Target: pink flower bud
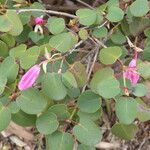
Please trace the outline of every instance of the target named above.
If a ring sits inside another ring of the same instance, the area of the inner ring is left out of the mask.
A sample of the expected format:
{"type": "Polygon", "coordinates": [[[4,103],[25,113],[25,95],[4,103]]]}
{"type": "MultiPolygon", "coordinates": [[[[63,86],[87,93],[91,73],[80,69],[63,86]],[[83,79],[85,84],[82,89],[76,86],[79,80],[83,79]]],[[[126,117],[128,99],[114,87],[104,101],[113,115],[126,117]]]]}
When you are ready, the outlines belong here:
{"type": "Polygon", "coordinates": [[[44,22],[43,18],[39,17],[35,18],[35,24],[38,25],[42,25],[44,22]]]}
{"type": "Polygon", "coordinates": [[[133,86],[135,86],[137,83],[140,77],[137,72],[137,65],[136,67],[137,60],[136,59],[132,59],[131,62],[130,62],[128,67],[126,71],[123,73],[124,77],[130,80],[133,86]]]}
{"type": "Polygon", "coordinates": [[[40,66],[39,65],[35,65],[29,69],[23,76],[20,81],[18,85],[18,88],[21,90],[25,90],[31,87],[32,87],[32,86],[38,77],[40,73],[40,66]]]}

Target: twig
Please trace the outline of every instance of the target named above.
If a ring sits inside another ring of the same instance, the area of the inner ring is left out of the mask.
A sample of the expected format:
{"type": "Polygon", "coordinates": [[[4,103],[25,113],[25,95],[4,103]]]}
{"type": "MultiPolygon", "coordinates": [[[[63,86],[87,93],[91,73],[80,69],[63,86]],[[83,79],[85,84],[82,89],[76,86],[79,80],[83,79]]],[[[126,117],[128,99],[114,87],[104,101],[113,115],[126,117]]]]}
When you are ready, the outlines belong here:
{"type": "Polygon", "coordinates": [[[118,143],[111,143],[105,142],[101,142],[95,146],[96,148],[103,149],[115,149],[120,147],[120,144],[118,143]]]}
{"type": "Polygon", "coordinates": [[[62,6],[49,5],[48,4],[43,6],[47,7],[45,8],[48,9],[60,11],[72,11],[70,12],[75,11],[79,9],[83,7],[72,6],[74,7],[62,6]]]}
{"type": "Polygon", "coordinates": [[[68,52],[70,53],[66,52],[69,53],[66,55],[69,55],[76,51],[76,48],[81,45],[84,41],[82,40],[80,41],[75,45],[73,49],[68,52]]]}
{"type": "Polygon", "coordinates": [[[80,0],[75,0],[78,2],[84,5],[85,6],[89,7],[91,9],[95,9],[93,7],[86,3],[80,0]]]}
{"type": "Polygon", "coordinates": [[[17,11],[18,15],[19,13],[28,12],[40,12],[47,13],[55,15],[59,15],[68,17],[73,18],[77,18],[77,16],[67,13],[63,12],[56,11],[50,10],[36,9],[21,9],[17,10],[11,10],[13,11],[17,11]]]}

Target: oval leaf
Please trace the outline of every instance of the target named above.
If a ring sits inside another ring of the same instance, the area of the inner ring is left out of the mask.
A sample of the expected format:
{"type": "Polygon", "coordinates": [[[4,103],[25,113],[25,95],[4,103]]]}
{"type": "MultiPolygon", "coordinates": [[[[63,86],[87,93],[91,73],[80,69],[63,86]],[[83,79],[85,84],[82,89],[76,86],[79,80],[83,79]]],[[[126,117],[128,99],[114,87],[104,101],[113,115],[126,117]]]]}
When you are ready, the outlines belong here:
{"type": "Polygon", "coordinates": [[[36,126],[39,132],[43,134],[51,134],[55,131],[56,131],[59,125],[59,122],[57,120],[57,116],[53,113],[48,110],[48,111],[45,112],[37,118],[36,122],[36,126]]]}
{"type": "Polygon", "coordinates": [[[119,119],[120,122],[125,124],[129,124],[133,122],[137,115],[137,104],[136,100],[130,97],[128,98],[122,97],[118,99],[115,106],[116,114],[119,119]]]}
{"type": "Polygon", "coordinates": [[[54,73],[48,73],[46,74],[45,74],[42,84],[43,90],[46,95],[50,98],[54,100],[58,100],[57,101],[64,99],[67,93],[66,89],[61,80],[61,75],[54,73]]]}

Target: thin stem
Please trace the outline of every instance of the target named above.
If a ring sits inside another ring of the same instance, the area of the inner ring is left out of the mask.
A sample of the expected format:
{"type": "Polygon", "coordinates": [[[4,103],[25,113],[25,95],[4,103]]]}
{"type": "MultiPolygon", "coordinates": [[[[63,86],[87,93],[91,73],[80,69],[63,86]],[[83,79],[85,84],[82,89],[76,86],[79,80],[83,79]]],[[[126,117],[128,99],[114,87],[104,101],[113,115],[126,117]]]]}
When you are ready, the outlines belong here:
{"type": "Polygon", "coordinates": [[[19,13],[28,12],[40,12],[47,13],[55,15],[59,15],[68,17],[73,18],[77,18],[77,16],[67,13],[63,12],[56,11],[50,10],[36,9],[21,9],[17,10],[10,10],[13,11],[17,11],[18,15],[19,13]]]}
{"type": "Polygon", "coordinates": [[[80,0],[75,0],[85,6],[90,8],[91,9],[95,9],[93,7],[86,3],[80,0]]]}
{"type": "Polygon", "coordinates": [[[71,114],[69,118],[69,120],[73,120],[72,119],[75,114],[77,110],[77,108],[75,107],[71,114]]]}

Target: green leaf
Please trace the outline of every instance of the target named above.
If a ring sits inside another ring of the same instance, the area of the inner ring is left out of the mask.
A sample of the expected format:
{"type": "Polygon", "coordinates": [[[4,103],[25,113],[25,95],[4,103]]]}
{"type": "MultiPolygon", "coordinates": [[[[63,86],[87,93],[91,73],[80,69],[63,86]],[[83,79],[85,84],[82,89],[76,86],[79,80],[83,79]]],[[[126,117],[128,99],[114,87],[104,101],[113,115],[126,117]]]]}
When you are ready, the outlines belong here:
{"type": "Polygon", "coordinates": [[[30,20],[31,16],[31,12],[22,12],[24,13],[20,13],[19,16],[20,19],[23,25],[27,24],[30,20]]]}
{"type": "Polygon", "coordinates": [[[78,114],[79,118],[85,118],[89,119],[93,121],[98,121],[96,120],[100,119],[101,115],[102,115],[102,111],[100,107],[100,109],[94,113],[87,113],[79,111],[78,110],[77,116],[78,114]]]}
{"type": "Polygon", "coordinates": [[[45,37],[43,36],[45,35],[38,33],[40,32],[37,32],[31,31],[28,36],[34,43],[36,43],[45,37]]]}
{"type": "MultiPolygon", "coordinates": [[[[42,3],[36,2],[32,3],[32,4],[29,9],[38,9],[45,10],[45,8],[42,3]]],[[[46,14],[43,12],[33,11],[29,13],[31,14],[31,15],[35,17],[43,16],[46,14]]]]}
{"type": "MultiPolygon", "coordinates": [[[[8,47],[10,48],[14,46],[15,46],[15,39],[12,35],[5,33],[1,35],[0,34],[0,39],[7,44],[8,47]]],[[[1,45],[1,44],[0,43],[0,45],[1,45]]],[[[0,47],[0,49],[1,49],[1,48],[0,47]]]]}
{"type": "Polygon", "coordinates": [[[8,49],[8,47],[6,43],[1,40],[0,41],[0,56],[3,57],[7,57],[9,52],[8,49]]]}
{"type": "Polygon", "coordinates": [[[136,0],[131,4],[130,8],[131,14],[136,17],[141,17],[147,14],[149,10],[149,7],[148,0],[136,0]]]}
{"type": "Polygon", "coordinates": [[[57,131],[52,134],[47,136],[46,137],[46,150],[57,150],[55,149],[60,150],[71,150],[73,149],[74,141],[72,135],[68,133],[57,131]]]}
{"type": "Polygon", "coordinates": [[[100,28],[96,28],[94,29],[92,34],[97,38],[102,38],[107,36],[108,31],[106,27],[102,27],[100,28]]]}
{"type": "Polygon", "coordinates": [[[0,132],[7,128],[7,127],[9,124],[11,120],[11,114],[9,109],[8,108],[3,106],[1,102],[0,105],[0,132]]]}
{"type": "Polygon", "coordinates": [[[143,32],[145,29],[146,28],[150,26],[150,20],[147,18],[133,18],[132,22],[129,24],[129,29],[131,34],[135,36],[136,36],[143,32]]]}
{"type": "Polygon", "coordinates": [[[7,81],[7,78],[4,76],[0,76],[0,95],[4,92],[7,81]]]}
{"type": "Polygon", "coordinates": [[[23,111],[26,113],[31,114],[37,114],[42,112],[45,108],[47,104],[47,102],[45,98],[40,94],[38,90],[31,88],[29,89],[28,89],[24,91],[22,91],[20,96],[17,99],[17,103],[18,105],[21,109],[23,111]]]}
{"type": "Polygon", "coordinates": [[[145,104],[140,98],[137,98],[136,100],[138,104],[138,109],[137,118],[142,122],[149,121],[150,119],[150,107],[145,104]]]}
{"type": "MultiPolygon", "coordinates": [[[[56,61],[52,63],[48,63],[47,66],[47,72],[54,73],[58,73],[60,69],[60,66],[62,62],[62,60],[57,60],[59,61],[56,61]]],[[[68,64],[65,62],[63,62],[61,70],[62,73],[66,72],[68,69],[68,64]]]]}
{"type": "Polygon", "coordinates": [[[76,11],[76,15],[80,18],[79,19],[80,24],[87,26],[89,26],[95,23],[97,18],[97,14],[95,10],[90,10],[92,9],[83,8],[85,9],[80,9],[76,11]]]}
{"type": "Polygon", "coordinates": [[[119,0],[109,0],[107,3],[108,7],[115,6],[119,6],[119,0]]]}
{"type": "Polygon", "coordinates": [[[126,42],[126,38],[122,33],[120,30],[116,30],[112,35],[111,38],[112,42],[116,44],[120,44],[120,45],[126,42]]]}
{"type": "Polygon", "coordinates": [[[78,34],[79,34],[80,39],[84,40],[88,39],[88,35],[89,37],[88,32],[86,29],[81,29],[78,34]]]}
{"type": "Polygon", "coordinates": [[[73,131],[74,134],[78,140],[80,142],[86,145],[93,146],[101,141],[102,135],[102,134],[98,126],[92,121],[88,119],[80,119],[80,121],[78,125],[74,126],[73,131]]]}
{"type": "Polygon", "coordinates": [[[101,100],[100,96],[96,94],[91,91],[86,91],[80,95],[78,100],[78,104],[79,108],[82,112],[89,113],[93,113],[95,112],[100,108],[101,104],[101,100]]]}
{"type": "Polygon", "coordinates": [[[17,63],[14,61],[16,60],[11,57],[8,57],[1,63],[0,68],[0,76],[4,76],[8,78],[7,79],[9,83],[15,81],[18,74],[19,67],[17,63]]]}
{"type": "Polygon", "coordinates": [[[20,111],[14,114],[12,114],[12,121],[21,126],[26,127],[32,126],[35,125],[36,119],[36,115],[31,115],[27,114],[24,112],[20,110],[20,111]]]}
{"type": "Polygon", "coordinates": [[[114,73],[112,69],[108,67],[106,68],[104,68],[96,72],[93,77],[91,81],[90,86],[92,90],[93,91],[97,93],[103,97],[106,98],[113,98],[119,94],[120,92],[120,85],[118,81],[114,78],[114,73]]]}
{"type": "Polygon", "coordinates": [[[20,109],[19,106],[18,106],[16,101],[12,101],[8,106],[8,107],[10,110],[12,114],[14,114],[18,112],[19,112],[20,109]]]}
{"type": "Polygon", "coordinates": [[[139,83],[139,84],[136,85],[134,89],[133,94],[138,97],[142,97],[145,96],[148,91],[148,90],[144,84],[139,83]]]}
{"type": "Polygon", "coordinates": [[[87,77],[86,70],[85,66],[81,63],[79,62],[75,62],[73,66],[70,70],[73,74],[77,82],[79,87],[81,87],[85,85],[87,81],[87,77]]]}
{"type": "Polygon", "coordinates": [[[130,97],[120,97],[117,101],[115,106],[116,114],[119,119],[120,122],[125,124],[129,124],[133,122],[135,119],[137,115],[137,104],[136,100],[130,97]]]}
{"type": "Polygon", "coordinates": [[[15,58],[19,58],[23,55],[24,55],[25,50],[26,52],[27,46],[28,45],[22,44],[21,44],[17,46],[11,49],[10,48],[9,54],[10,56],[15,58]]]}
{"type": "Polygon", "coordinates": [[[101,49],[99,54],[99,58],[102,63],[108,65],[108,64],[112,64],[116,62],[118,58],[122,55],[122,49],[120,47],[114,46],[115,47],[110,47],[101,49]]]}
{"type": "Polygon", "coordinates": [[[11,30],[13,26],[11,22],[6,15],[1,15],[0,18],[0,31],[3,32],[7,32],[11,30]]]}
{"type": "Polygon", "coordinates": [[[107,17],[107,19],[111,22],[118,22],[122,20],[124,16],[124,14],[123,10],[116,6],[110,6],[108,9],[108,13],[106,17],[107,17]]]}
{"type": "Polygon", "coordinates": [[[68,71],[63,74],[62,75],[62,81],[66,87],[70,89],[71,88],[77,88],[77,83],[75,78],[73,74],[69,71],[68,71]]]}
{"type": "Polygon", "coordinates": [[[51,106],[48,110],[48,111],[53,113],[56,114],[58,119],[61,120],[69,118],[70,115],[67,109],[67,106],[64,104],[58,104],[51,106]]]}
{"type": "Polygon", "coordinates": [[[61,76],[60,74],[52,73],[49,73],[45,74],[45,75],[43,79],[42,85],[44,93],[51,99],[58,101],[64,99],[67,93],[66,89],[61,80],[61,76]]]}
{"type": "Polygon", "coordinates": [[[37,60],[40,53],[39,47],[38,46],[34,46],[28,49],[27,50],[25,53],[20,56],[20,64],[23,69],[28,69],[35,64],[37,60]]]}
{"type": "Polygon", "coordinates": [[[80,94],[80,89],[78,88],[69,88],[71,89],[67,88],[67,93],[70,98],[77,98],[80,94]]]}
{"type": "Polygon", "coordinates": [[[57,120],[57,116],[53,113],[48,110],[48,111],[45,112],[38,117],[36,121],[36,125],[37,129],[40,133],[44,134],[48,135],[46,134],[51,134],[55,131],[56,131],[59,125],[59,122],[57,120]]]}
{"type": "Polygon", "coordinates": [[[77,150],[95,150],[97,149],[93,146],[88,146],[83,144],[79,144],[77,148],[77,150]]]}
{"type": "Polygon", "coordinates": [[[145,37],[146,35],[149,39],[150,37],[150,27],[149,27],[145,29],[144,31],[145,37]]]}
{"type": "Polygon", "coordinates": [[[113,126],[111,130],[113,134],[122,139],[129,140],[133,139],[138,129],[136,125],[133,124],[127,125],[119,123],[117,123],[114,125],[113,126]]]}
{"type": "Polygon", "coordinates": [[[150,63],[148,62],[140,62],[138,65],[138,72],[140,75],[141,76],[145,79],[150,79],[150,68],[149,70],[150,66],[150,63]]]}
{"type": "Polygon", "coordinates": [[[46,26],[52,34],[58,34],[64,31],[65,27],[65,22],[63,18],[60,18],[52,17],[50,18],[49,18],[47,23],[46,26]]]}
{"type": "Polygon", "coordinates": [[[26,25],[25,24],[23,31],[20,35],[16,37],[16,41],[21,44],[22,43],[24,43],[28,41],[28,36],[29,34],[32,30],[30,26],[26,25]]]}
{"type": "Polygon", "coordinates": [[[60,33],[62,34],[55,35],[51,38],[49,42],[50,46],[63,53],[68,51],[69,50],[73,47],[73,43],[71,42],[73,42],[73,38],[71,34],[69,33],[60,33]]]}
{"type": "Polygon", "coordinates": [[[10,21],[12,25],[12,27],[10,31],[9,29],[9,34],[14,35],[12,36],[16,36],[20,34],[23,30],[23,26],[21,21],[16,12],[11,10],[7,10],[6,15],[7,17],[10,21]]]}

